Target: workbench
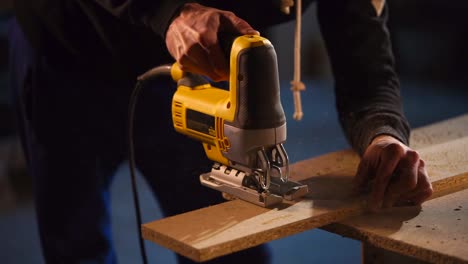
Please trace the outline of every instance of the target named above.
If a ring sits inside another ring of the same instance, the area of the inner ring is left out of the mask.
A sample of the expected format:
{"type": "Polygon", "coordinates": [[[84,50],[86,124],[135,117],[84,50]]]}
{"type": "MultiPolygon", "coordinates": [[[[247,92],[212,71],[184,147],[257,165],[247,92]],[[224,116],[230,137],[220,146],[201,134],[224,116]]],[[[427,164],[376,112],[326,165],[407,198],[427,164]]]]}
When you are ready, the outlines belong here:
{"type": "Polygon", "coordinates": [[[468,190],[464,189],[468,187],[468,114],[451,119],[414,130],[410,141],[413,148],[417,150],[425,161],[434,192],[430,200],[419,206],[391,208],[375,214],[368,214],[365,209],[365,197],[357,197],[351,194],[351,181],[356,171],[359,158],[357,154],[350,150],[342,150],[295,163],[291,167],[291,179],[309,184],[311,192],[303,199],[297,202],[285,203],[273,209],[266,209],[239,200],[229,201],[213,206],[147,223],[142,226],[142,237],[159,244],[196,261],[205,261],[314,228],[320,228],[344,236],[363,241],[363,260],[367,263],[378,263],[398,259],[398,263],[404,260],[408,262],[421,261],[436,263],[468,263],[468,190]]]}

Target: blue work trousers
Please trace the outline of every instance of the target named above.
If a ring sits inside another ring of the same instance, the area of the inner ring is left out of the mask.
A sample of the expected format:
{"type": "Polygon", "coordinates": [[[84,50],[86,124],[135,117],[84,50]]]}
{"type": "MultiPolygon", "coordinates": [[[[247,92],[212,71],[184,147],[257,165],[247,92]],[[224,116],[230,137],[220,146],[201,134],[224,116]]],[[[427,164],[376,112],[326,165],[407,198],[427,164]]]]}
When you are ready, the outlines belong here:
{"type": "MultiPolygon", "coordinates": [[[[33,179],[34,197],[43,255],[47,263],[116,263],[116,255],[113,248],[110,218],[110,201],[109,188],[116,169],[127,157],[127,111],[130,94],[135,80],[95,78],[100,74],[91,74],[84,69],[54,64],[44,55],[32,50],[17,23],[14,19],[10,26],[9,38],[11,46],[11,81],[22,142],[27,160],[29,172],[33,179]]],[[[137,105],[135,123],[136,163],[158,200],[165,216],[177,214],[221,202],[220,193],[201,186],[198,179],[199,174],[210,170],[211,163],[205,156],[201,144],[175,132],[171,120],[171,98],[175,88],[173,81],[161,79],[154,86],[142,91],[137,105]]],[[[258,247],[214,260],[220,263],[266,263],[270,260],[266,247],[258,247]]],[[[178,256],[179,263],[190,263],[188,259],[178,256]]]]}

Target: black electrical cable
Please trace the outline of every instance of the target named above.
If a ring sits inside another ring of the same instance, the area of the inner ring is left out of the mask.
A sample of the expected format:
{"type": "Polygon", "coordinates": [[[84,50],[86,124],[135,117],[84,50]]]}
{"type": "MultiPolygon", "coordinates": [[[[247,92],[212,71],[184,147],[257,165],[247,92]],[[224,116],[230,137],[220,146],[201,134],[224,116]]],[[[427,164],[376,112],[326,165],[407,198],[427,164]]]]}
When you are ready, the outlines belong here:
{"type": "Polygon", "coordinates": [[[141,211],[139,203],[137,187],[136,186],[136,178],[135,151],[133,139],[134,129],[134,122],[135,110],[138,97],[141,90],[145,86],[147,82],[159,76],[163,75],[170,75],[171,65],[163,65],[152,69],[148,71],[142,75],[138,77],[138,80],[131,95],[129,103],[128,116],[128,128],[129,160],[131,179],[132,191],[135,209],[136,213],[137,227],[137,231],[139,239],[139,245],[143,263],[147,264],[147,257],[143,239],[140,233],[141,223],[142,225],[141,216],[141,211]]]}

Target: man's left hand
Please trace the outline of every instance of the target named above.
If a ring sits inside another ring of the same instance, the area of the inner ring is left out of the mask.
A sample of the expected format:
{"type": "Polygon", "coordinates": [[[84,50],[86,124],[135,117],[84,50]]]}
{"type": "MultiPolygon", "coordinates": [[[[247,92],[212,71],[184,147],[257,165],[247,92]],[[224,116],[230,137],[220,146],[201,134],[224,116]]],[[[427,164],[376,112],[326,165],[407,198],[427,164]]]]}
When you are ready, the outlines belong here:
{"type": "Polygon", "coordinates": [[[420,205],[431,196],[433,191],[425,166],[425,162],[420,158],[419,154],[393,137],[387,135],[383,135],[375,138],[367,148],[360,162],[357,173],[354,179],[354,186],[356,191],[361,192],[370,186],[370,194],[368,202],[368,209],[375,212],[382,208],[384,208],[401,205],[420,205]]]}

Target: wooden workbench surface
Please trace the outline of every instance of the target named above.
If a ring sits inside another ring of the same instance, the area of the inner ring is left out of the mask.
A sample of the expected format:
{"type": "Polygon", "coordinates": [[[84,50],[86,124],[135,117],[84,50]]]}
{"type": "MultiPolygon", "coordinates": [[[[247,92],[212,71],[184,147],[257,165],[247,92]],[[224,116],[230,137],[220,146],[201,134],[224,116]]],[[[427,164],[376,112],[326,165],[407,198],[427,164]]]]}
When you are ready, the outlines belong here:
{"type": "MultiPolygon", "coordinates": [[[[310,186],[311,193],[304,199],[296,203],[286,204],[272,210],[266,209],[241,201],[233,201],[148,223],[142,226],[143,237],[197,261],[204,261],[313,228],[344,220],[349,217],[361,215],[364,211],[364,198],[350,195],[351,181],[355,173],[359,158],[355,153],[349,150],[344,150],[296,163],[291,166],[291,178],[305,182],[310,186]]],[[[466,188],[468,184],[468,114],[458,118],[416,130],[412,139],[423,158],[427,161],[429,174],[434,185],[436,197],[466,188]]],[[[328,230],[332,230],[348,236],[360,238],[375,233],[377,238],[383,238],[387,236],[389,241],[402,242],[389,236],[389,232],[377,233],[373,231],[372,226],[363,225],[356,217],[352,222],[343,221],[339,224],[326,226],[328,230]]],[[[402,210],[416,210],[412,207],[402,210]]],[[[387,211],[385,215],[390,218],[387,211]]]]}
{"type": "Polygon", "coordinates": [[[408,207],[392,208],[377,214],[352,217],[338,224],[327,226],[324,229],[345,235],[367,242],[372,245],[433,263],[468,263],[468,190],[462,190],[424,203],[422,207],[408,207]]]}
{"type": "MultiPolygon", "coordinates": [[[[422,208],[413,207],[403,208],[393,208],[378,214],[369,214],[352,217],[339,222],[324,226],[322,229],[344,236],[360,240],[374,246],[430,262],[443,263],[468,263],[468,190],[458,191],[466,188],[468,171],[456,177],[446,178],[445,181],[463,181],[456,184],[448,184],[443,180],[434,184],[438,190],[436,194],[432,196],[430,201],[423,204],[422,208]]],[[[468,114],[415,130],[412,134],[411,141],[411,146],[416,149],[425,148],[425,160],[430,166],[429,175],[436,175],[448,169],[446,160],[450,160],[450,166],[466,166],[466,157],[468,153],[466,142],[468,135],[468,114]],[[441,144],[447,146],[444,150],[440,148],[441,144]]]]}

